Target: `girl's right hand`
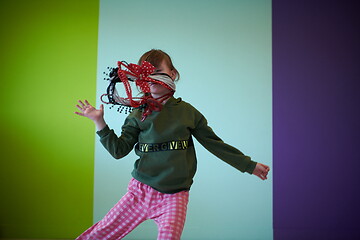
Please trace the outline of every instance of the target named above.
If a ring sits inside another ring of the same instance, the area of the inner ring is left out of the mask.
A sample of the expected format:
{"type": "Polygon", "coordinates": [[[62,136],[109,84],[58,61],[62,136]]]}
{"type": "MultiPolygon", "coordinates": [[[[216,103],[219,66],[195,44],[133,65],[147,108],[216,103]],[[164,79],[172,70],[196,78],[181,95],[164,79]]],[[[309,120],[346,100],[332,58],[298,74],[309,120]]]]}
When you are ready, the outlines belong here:
{"type": "Polygon", "coordinates": [[[79,101],[77,101],[80,103],[75,106],[82,112],[75,112],[75,114],[91,119],[96,125],[98,130],[101,130],[104,126],[105,128],[106,124],[103,117],[104,115],[104,109],[103,104],[101,104],[100,109],[97,109],[92,106],[87,100],[83,101],[86,103],[83,103],[80,99],[79,101]]]}

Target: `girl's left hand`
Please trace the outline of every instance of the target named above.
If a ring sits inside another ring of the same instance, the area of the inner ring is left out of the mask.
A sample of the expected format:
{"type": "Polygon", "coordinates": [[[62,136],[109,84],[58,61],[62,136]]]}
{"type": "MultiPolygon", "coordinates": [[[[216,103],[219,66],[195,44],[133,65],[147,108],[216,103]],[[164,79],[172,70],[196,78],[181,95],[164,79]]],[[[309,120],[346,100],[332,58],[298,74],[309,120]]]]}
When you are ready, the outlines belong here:
{"type": "Polygon", "coordinates": [[[259,163],[258,162],[253,172],[253,175],[255,175],[259,177],[260,179],[265,180],[267,179],[267,175],[270,170],[269,166],[259,163]]]}

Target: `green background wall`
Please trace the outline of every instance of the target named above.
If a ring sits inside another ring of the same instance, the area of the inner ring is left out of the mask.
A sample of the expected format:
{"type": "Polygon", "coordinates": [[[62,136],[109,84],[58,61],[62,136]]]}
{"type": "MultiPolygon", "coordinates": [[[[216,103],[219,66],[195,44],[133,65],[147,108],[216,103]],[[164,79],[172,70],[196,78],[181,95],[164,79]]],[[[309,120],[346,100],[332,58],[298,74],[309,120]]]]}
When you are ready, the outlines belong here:
{"type": "Polygon", "coordinates": [[[93,190],[94,127],[90,122],[82,121],[74,113],[77,99],[84,98],[95,99],[96,60],[97,50],[98,0],[56,0],[8,1],[0,0],[0,36],[1,114],[0,122],[1,130],[1,141],[0,182],[1,186],[0,209],[0,237],[33,238],[73,238],[92,223],[93,190]]]}

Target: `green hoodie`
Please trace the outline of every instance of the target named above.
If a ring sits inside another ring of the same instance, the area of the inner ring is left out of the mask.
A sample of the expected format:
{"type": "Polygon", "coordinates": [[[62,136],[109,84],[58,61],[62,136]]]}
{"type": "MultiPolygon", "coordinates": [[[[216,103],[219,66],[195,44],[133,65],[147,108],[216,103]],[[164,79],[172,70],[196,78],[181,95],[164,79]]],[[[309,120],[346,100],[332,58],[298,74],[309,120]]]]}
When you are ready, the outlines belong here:
{"type": "Polygon", "coordinates": [[[139,181],[150,186],[160,192],[165,193],[173,193],[190,189],[196,171],[197,161],[192,136],[196,138],[199,143],[216,156],[242,172],[252,173],[257,163],[237,149],[223,142],[213,131],[208,125],[204,116],[190,104],[178,99],[171,97],[166,103],[160,112],[154,112],[141,122],[141,111],[135,109],[126,119],[119,137],[107,126],[103,129],[97,132],[103,145],[114,158],[119,159],[125,156],[135,147],[135,151],[139,158],[135,163],[132,176],[139,181]]]}

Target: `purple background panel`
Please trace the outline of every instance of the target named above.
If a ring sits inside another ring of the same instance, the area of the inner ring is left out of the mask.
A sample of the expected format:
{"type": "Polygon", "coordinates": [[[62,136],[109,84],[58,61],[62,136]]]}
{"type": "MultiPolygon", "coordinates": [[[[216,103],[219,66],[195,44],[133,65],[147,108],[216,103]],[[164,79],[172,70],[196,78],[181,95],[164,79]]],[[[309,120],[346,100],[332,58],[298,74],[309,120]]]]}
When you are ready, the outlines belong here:
{"type": "Polygon", "coordinates": [[[360,158],[359,154],[360,144],[360,40],[359,9],[357,1],[301,1],[273,0],[273,117],[274,225],[274,235],[276,240],[335,239],[360,239],[359,227],[360,207],[360,158]]]}

